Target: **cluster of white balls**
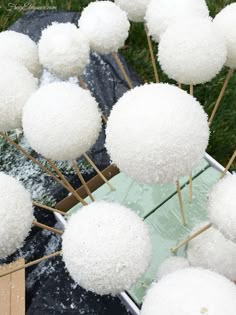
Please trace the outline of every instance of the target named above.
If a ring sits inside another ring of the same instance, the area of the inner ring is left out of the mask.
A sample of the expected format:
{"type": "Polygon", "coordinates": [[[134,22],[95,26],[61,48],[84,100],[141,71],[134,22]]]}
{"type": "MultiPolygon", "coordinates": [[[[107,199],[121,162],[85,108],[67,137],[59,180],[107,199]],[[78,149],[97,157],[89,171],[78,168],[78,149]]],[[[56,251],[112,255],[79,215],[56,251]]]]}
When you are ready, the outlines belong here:
{"type": "Polygon", "coordinates": [[[119,204],[102,201],[100,202],[95,202],[81,209],[70,218],[62,238],[63,259],[72,279],[85,289],[101,295],[108,294],[116,294],[128,289],[140,278],[147,268],[151,259],[152,247],[148,227],[137,214],[131,210],[119,204]]]}
{"type": "Polygon", "coordinates": [[[18,181],[11,177],[1,172],[0,175],[0,192],[1,190],[0,199],[0,259],[6,258],[8,256],[12,254],[19,248],[23,245],[25,239],[28,235],[31,229],[32,223],[34,218],[33,213],[32,203],[30,195],[25,189],[18,181]]]}
{"type": "Polygon", "coordinates": [[[151,0],[128,0],[130,1],[124,0],[115,0],[115,4],[117,5],[128,14],[129,21],[130,20],[134,22],[144,22],[144,18],[146,13],[147,7],[150,1],[151,0]]]}

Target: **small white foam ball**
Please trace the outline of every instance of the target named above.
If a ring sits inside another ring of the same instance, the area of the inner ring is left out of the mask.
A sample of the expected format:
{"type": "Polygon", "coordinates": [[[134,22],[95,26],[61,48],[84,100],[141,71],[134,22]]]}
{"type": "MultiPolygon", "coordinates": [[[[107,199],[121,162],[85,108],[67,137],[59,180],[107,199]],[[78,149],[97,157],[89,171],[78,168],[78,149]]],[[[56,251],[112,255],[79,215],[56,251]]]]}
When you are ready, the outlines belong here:
{"type": "Polygon", "coordinates": [[[217,14],[213,22],[223,36],[226,42],[227,50],[227,59],[225,65],[231,68],[235,69],[236,67],[236,36],[235,32],[236,26],[236,3],[232,3],[224,8],[221,12],[217,14]]]}
{"type": "Polygon", "coordinates": [[[188,261],[185,257],[175,256],[170,256],[172,257],[168,257],[167,259],[163,261],[158,270],[157,277],[158,280],[171,273],[182,269],[188,268],[190,265],[188,261]]]}
{"type": "Polygon", "coordinates": [[[0,199],[0,259],[6,258],[8,256],[12,254],[19,248],[23,245],[25,239],[29,233],[34,219],[32,203],[30,195],[25,189],[20,182],[13,178],[1,172],[0,173],[0,192],[1,190],[0,199]]]}
{"type": "Polygon", "coordinates": [[[31,94],[35,92],[37,88],[37,80],[33,76],[24,66],[17,62],[10,60],[5,59],[0,61],[0,131],[5,132],[18,128],[21,128],[22,124],[22,110],[31,94]]]}
{"type": "Polygon", "coordinates": [[[39,50],[39,55],[40,61],[44,67],[57,76],[64,79],[68,78],[72,76],[78,76],[82,75],[86,67],[89,62],[89,54],[90,50],[88,41],[86,37],[74,24],[70,23],[54,23],[45,29],[44,29],[38,44],[39,50]]]}
{"type": "Polygon", "coordinates": [[[118,166],[120,170],[139,182],[146,183],[167,183],[176,181],[177,178],[184,175],[190,174],[195,165],[197,165],[203,156],[208,143],[209,133],[209,129],[207,121],[207,117],[201,105],[190,95],[177,87],[167,84],[146,84],[125,93],[118,101],[112,109],[107,125],[106,132],[106,146],[112,161],[118,166]]]}
{"type": "Polygon", "coordinates": [[[123,11],[115,4],[109,1],[97,1],[89,4],[83,11],[80,18],[79,22],[79,26],[82,31],[86,34],[89,40],[91,49],[99,53],[104,54],[115,52],[124,45],[125,41],[128,37],[130,24],[127,17],[127,14],[123,11]]]}
{"type": "Polygon", "coordinates": [[[0,58],[1,60],[6,58],[15,60],[20,63],[28,69],[35,77],[39,77],[42,72],[41,64],[40,66],[38,55],[38,49],[36,43],[32,40],[31,40],[29,36],[13,31],[5,31],[0,33],[0,58]]]}
{"type": "Polygon", "coordinates": [[[150,263],[152,247],[148,227],[137,214],[131,210],[119,204],[102,201],[96,202],[84,207],[71,217],[62,237],[63,260],[73,280],[85,289],[101,295],[110,294],[116,294],[128,289],[141,277],[150,263]]]}
{"type": "Polygon", "coordinates": [[[188,268],[172,273],[165,277],[158,283],[153,284],[147,293],[141,311],[141,315],[154,315],[158,314],[165,315],[221,315],[227,313],[227,315],[234,315],[236,312],[236,287],[231,281],[220,275],[211,271],[198,268],[188,268]]]}
{"type": "Polygon", "coordinates": [[[36,93],[34,93],[25,106],[23,114],[23,127],[25,135],[33,149],[47,158],[55,160],[72,160],[77,158],[90,149],[91,146],[95,144],[101,129],[101,115],[96,101],[91,95],[89,91],[83,89],[75,84],[67,82],[59,82],[49,84],[40,88],[36,93]]]}
{"type": "MultiPolygon", "coordinates": [[[[217,272],[234,281],[236,280],[236,244],[229,240],[225,238],[223,234],[220,231],[213,227],[212,227],[206,231],[189,242],[188,246],[187,255],[189,261],[191,265],[197,267],[197,266],[205,268],[210,269],[217,272]]],[[[192,231],[195,232],[205,225],[204,222],[204,225],[198,226],[192,231]]]]}
{"type": "Polygon", "coordinates": [[[224,39],[219,33],[210,20],[199,18],[180,20],[168,28],[161,38],[159,48],[158,59],[162,69],[168,76],[170,78],[184,84],[199,84],[207,82],[213,79],[221,70],[226,60],[227,51],[224,39]]]}
{"type": "Polygon", "coordinates": [[[167,29],[171,25],[178,20],[184,20],[187,18],[196,17],[200,17],[205,18],[209,17],[209,11],[206,4],[205,0],[171,0],[165,1],[167,0],[151,0],[148,6],[145,18],[148,29],[150,34],[155,41],[159,42],[161,36],[167,29]]]}
{"type": "Polygon", "coordinates": [[[146,13],[147,7],[150,0],[128,0],[130,1],[124,0],[115,0],[115,4],[117,5],[128,14],[128,17],[131,21],[136,22],[144,22],[144,17],[146,13]]]}

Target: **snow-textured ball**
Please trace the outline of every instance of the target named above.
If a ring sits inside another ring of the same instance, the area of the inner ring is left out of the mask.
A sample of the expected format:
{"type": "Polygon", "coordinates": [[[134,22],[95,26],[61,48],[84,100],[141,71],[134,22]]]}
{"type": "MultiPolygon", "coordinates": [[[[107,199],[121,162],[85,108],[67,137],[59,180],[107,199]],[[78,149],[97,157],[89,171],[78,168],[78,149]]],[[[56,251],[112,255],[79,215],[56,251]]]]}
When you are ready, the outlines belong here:
{"type": "Polygon", "coordinates": [[[62,238],[62,243],[63,257],[66,267],[74,281],[85,289],[101,295],[110,294],[116,294],[128,289],[141,277],[150,263],[152,250],[151,241],[147,225],[131,210],[119,204],[102,201],[95,202],[83,208],[71,217],[66,228],[62,238]]]}
{"type": "Polygon", "coordinates": [[[0,131],[5,132],[18,128],[22,127],[22,110],[31,94],[34,93],[37,88],[37,79],[22,65],[16,61],[4,59],[0,61],[0,131]]]}
{"type": "Polygon", "coordinates": [[[32,40],[31,40],[29,36],[13,31],[5,31],[0,33],[0,59],[2,60],[6,58],[15,60],[27,68],[35,77],[39,77],[42,72],[41,64],[40,66],[38,55],[38,49],[36,43],[32,40]]]}
{"type": "Polygon", "coordinates": [[[158,280],[171,273],[182,269],[188,268],[190,265],[188,261],[185,257],[173,256],[172,256],[163,261],[158,270],[157,276],[157,280],[158,280]]]}
{"type": "Polygon", "coordinates": [[[128,0],[130,1],[124,0],[115,0],[115,4],[117,5],[128,14],[129,21],[130,20],[134,22],[144,22],[144,17],[146,13],[147,7],[150,1],[151,0],[128,0]]]}
{"type": "Polygon", "coordinates": [[[199,84],[207,82],[213,79],[221,70],[226,60],[227,51],[224,39],[219,33],[211,21],[207,19],[197,18],[180,20],[168,28],[161,38],[159,48],[158,59],[162,69],[168,76],[170,78],[184,84],[199,84]]]}
{"type": "Polygon", "coordinates": [[[141,315],[155,315],[159,314],[164,315],[222,315],[226,313],[229,315],[236,315],[236,287],[231,281],[220,275],[211,271],[198,268],[189,268],[172,273],[165,277],[158,283],[153,284],[145,297],[141,312],[141,315]]]}
{"type": "MultiPolygon", "coordinates": [[[[229,240],[225,238],[223,234],[220,231],[213,227],[212,227],[194,239],[188,244],[188,248],[187,253],[188,259],[191,265],[197,267],[197,266],[205,268],[210,269],[217,272],[234,281],[236,281],[236,244],[229,240]]],[[[201,225],[196,227],[193,232],[197,231],[207,223],[201,225]]]]}
{"type": "Polygon", "coordinates": [[[209,17],[209,11],[206,4],[205,0],[151,0],[148,6],[145,18],[148,29],[150,34],[155,41],[159,42],[161,36],[167,29],[173,23],[178,20],[184,20],[187,18],[196,17],[200,17],[205,18],[209,17]]]}
{"type": "Polygon", "coordinates": [[[127,14],[123,11],[115,4],[109,1],[97,1],[89,4],[83,11],[79,21],[79,26],[82,31],[86,34],[89,40],[91,49],[99,53],[104,54],[115,52],[124,45],[125,41],[128,37],[130,24],[128,20],[127,14]]]}
{"type": "Polygon", "coordinates": [[[179,177],[185,175],[190,174],[192,170],[199,162],[203,156],[208,143],[209,131],[207,120],[207,116],[198,101],[186,92],[174,86],[167,84],[146,84],[125,93],[118,101],[112,110],[107,124],[106,133],[106,146],[112,161],[118,166],[120,170],[141,183],[166,183],[173,182],[179,177]]]}
{"type": "Polygon", "coordinates": [[[70,23],[54,23],[45,29],[44,29],[38,44],[39,50],[39,55],[40,61],[44,67],[57,76],[61,78],[66,79],[72,76],[78,76],[82,75],[86,67],[89,62],[89,54],[90,50],[88,41],[86,37],[74,24],[70,23]]]}
{"type": "Polygon", "coordinates": [[[236,67],[236,36],[235,32],[236,26],[236,3],[232,3],[224,8],[221,12],[217,14],[213,22],[216,27],[217,27],[219,32],[221,33],[224,38],[226,42],[227,50],[227,59],[225,65],[231,68],[235,69],[236,67]]]}
{"type": "Polygon", "coordinates": [[[95,143],[99,135],[101,128],[101,115],[96,100],[91,96],[90,92],[81,88],[75,84],[66,82],[59,82],[49,84],[40,88],[37,92],[32,95],[26,105],[23,112],[23,127],[25,135],[33,149],[47,158],[55,160],[72,160],[77,158],[90,149],[95,143]]]}
{"type": "Polygon", "coordinates": [[[1,172],[0,173],[0,192],[1,190],[0,199],[0,259],[6,258],[8,256],[12,254],[19,248],[23,245],[25,239],[29,233],[34,219],[32,203],[30,195],[21,184],[15,179],[1,172]]]}

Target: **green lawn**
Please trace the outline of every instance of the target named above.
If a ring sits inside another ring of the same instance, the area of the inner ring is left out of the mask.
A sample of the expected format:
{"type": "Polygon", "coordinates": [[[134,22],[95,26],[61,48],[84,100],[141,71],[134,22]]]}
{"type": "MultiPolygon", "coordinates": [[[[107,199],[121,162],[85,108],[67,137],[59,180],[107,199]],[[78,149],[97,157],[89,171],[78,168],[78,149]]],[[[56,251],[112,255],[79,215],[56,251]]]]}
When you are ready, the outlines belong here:
{"type": "MultiPolygon", "coordinates": [[[[224,165],[226,164],[236,147],[236,73],[231,80],[222,102],[221,106],[211,127],[211,137],[208,152],[220,162],[224,165]]],[[[0,5],[0,30],[4,30],[27,10],[41,7],[56,8],[59,10],[70,10],[79,11],[91,1],[87,0],[73,0],[69,1],[53,0],[44,0],[27,1],[23,0],[9,1],[1,0],[0,5]]],[[[121,50],[128,61],[140,76],[147,82],[153,81],[154,77],[147,47],[145,31],[142,24],[137,24],[133,23],[131,27],[130,37],[127,41],[125,48],[121,50]]],[[[223,69],[221,73],[211,82],[204,85],[198,86],[194,89],[194,94],[205,108],[208,113],[210,113],[218,96],[226,75],[228,69],[223,69]]],[[[229,3],[236,2],[229,0],[207,0],[212,17],[229,3]]],[[[165,82],[169,82],[168,78],[159,70],[161,81],[165,82]]],[[[232,169],[236,170],[236,161],[232,169]]]]}

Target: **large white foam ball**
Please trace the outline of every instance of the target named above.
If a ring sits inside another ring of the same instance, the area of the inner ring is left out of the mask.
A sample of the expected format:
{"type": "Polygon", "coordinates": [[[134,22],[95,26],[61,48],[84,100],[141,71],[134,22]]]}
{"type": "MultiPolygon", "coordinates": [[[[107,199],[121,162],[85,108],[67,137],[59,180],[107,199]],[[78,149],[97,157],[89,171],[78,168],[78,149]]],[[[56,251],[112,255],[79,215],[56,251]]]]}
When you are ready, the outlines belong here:
{"type": "Polygon", "coordinates": [[[0,61],[0,131],[5,132],[18,128],[22,127],[22,111],[28,99],[31,95],[37,88],[37,80],[33,76],[24,66],[17,62],[10,60],[5,59],[0,61]]]}
{"type": "Polygon", "coordinates": [[[225,65],[231,68],[236,68],[236,36],[235,32],[236,24],[236,3],[232,3],[224,8],[219,14],[217,14],[213,22],[223,36],[226,42],[227,48],[227,59],[225,65]]]}
{"type": "Polygon", "coordinates": [[[41,36],[40,40],[38,44],[39,50],[39,55],[40,61],[46,69],[57,76],[63,78],[67,78],[73,76],[80,76],[84,71],[86,66],[89,62],[89,54],[90,50],[88,41],[86,37],[74,24],[70,23],[54,23],[45,29],[44,29],[41,36]]]}
{"type": "Polygon", "coordinates": [[[141,315],[154,315],[158,314],[165,315],[222,315],[226,313],[229,315],[234,315],[236,312],[236,287],[231,281],[220,275],[211,271],[198,268],[189,268],[172,273],[165,277],[158,283],[153,284],[145,297],[141,312],[141,315]]]}
{"type": "Polygon", "coordinates": [[[197,165],[203,156],[208,143],[209,131],[207,120],[207,116],[197,100],[182,90],[174,86],[167,84],[146,84],[125,93],[118,101],[112,110],[107,124],[106,133],[106,146],[112,160],[122,171],[139,182],[148,183],[166,183],[173,182],[179,177],[185,175],[190,174],[195,165],[197,165]]]}
{"type": "Polygon", "coordinates": [[[115,52],[124,45],[125,41],[128,37],[130,24],[127,17],[127,14],[123,11],[115,4],[109,1],[97,1],[89,4],[83,11],[80,18],[79,22],[79,26],[82,31],[86,34],[90,42],[91,49],[99,53],[104,54],[115,52]]]}
{"type": "Polygon", "coordinates": [[[96,141],[99,135],[101,128],[101,117],[97,102],[91,95],[89,91],[83,89],[73,83],[63,82],[58,82],[49,84],[40,88],[36,93],[34,93],[25,106],[23,114],[23,127],[25,135],[33,149],[47,158],[55,160],[72,160],[77,158],[90,149],[90,148],[96,141]]]}
{"type": "Polygon", "coordinates": [[[128,14],[128,17],[131,21],[136,22],[142,22],[144,21],[144,17],[146,13],[147,7],[150,0],[128,0],[130,1],[124,0],[115,0],[115,4],[117,5],[128,14]]]}
{"type": "Polygon", "coordinates": [[[23,245],[25,239],[28,235],[30,231],[34,218],[33,213],[32,203],[30,195],[21,184],[15,179],[1,172],[0,173],[0,192],[1,190],[0,199],[0,259],[5,258],[15,252],[19,248],[23,245]]]}
{"type": "MultiPolygon", "coordinates": [[[[191,265],[197,267],[197,266],[205,268],[210,269],[219,273],[236,282],[236,244],[229,240],[225,238],[223,234],[220,231],[213,227],[212,227],[191,241],[188,245],[188,249],[187,253],[188,255],[188,259],[191,265]]],[[[206,224],[204,222],[204,225],[198,226],[192,231],[194,232],[200,228],[206,224]]]]}
{"type": "Polygon", "coordinates": [[[150,34],[155,41],[159,42],[161,36],[167,29],[171,25],[178,20],[184,20],[187,18],[199,17],[206,18],[209,16],[209,11],[206,4],[205,0],[151,0],[148,6],[145,18],[148,29],[150,34]]]}
{"type": "Polygon", "coordinates": [[[39,61],[38,54],[38,49],[36,43],[32,40],[31,40],[29,36],[13,31],[5,31],[0,33],[0,59],[2,60],[6,58],[15,60],[20,63],[28,69],[34,76],[38,77],[41,75],[42,71],[39,61]]]}
{"type": "Polygon", "coordinates": [[[84,207],[71,217],[62,237],[62,243],[63,257],[66,267],[74,281],[85,289],[101,295],[108,294],[116,294],[130,288],[143,274],[150,263],[152,247],[148,227],[140,217],[131,210],[119,204],[102,201],[93,203],[88,206],[84,207]]]}
{"type": "Polygon", "coordinates": [[[199,84],[207,82],[213,79],[221,70],[226,60],[227,52],[226,46],[223,38],[219,33],[210,20],[198,18],[194,19],[180,20],[169,27],[162,37],[159,46],[158,59],[162,69],[168,76],[170,78],[184,84],[199,84]]]}
{"type": "Polygon", "coordinates": [[[172,257],[169,257],[165,260],[164,260],[158,269],[157,278],[159,280],[165,276],[173,272],[183,269],[188,268],[190,265],[188,261],[185,257],[175,256],[170,256],[172,257]]]}

